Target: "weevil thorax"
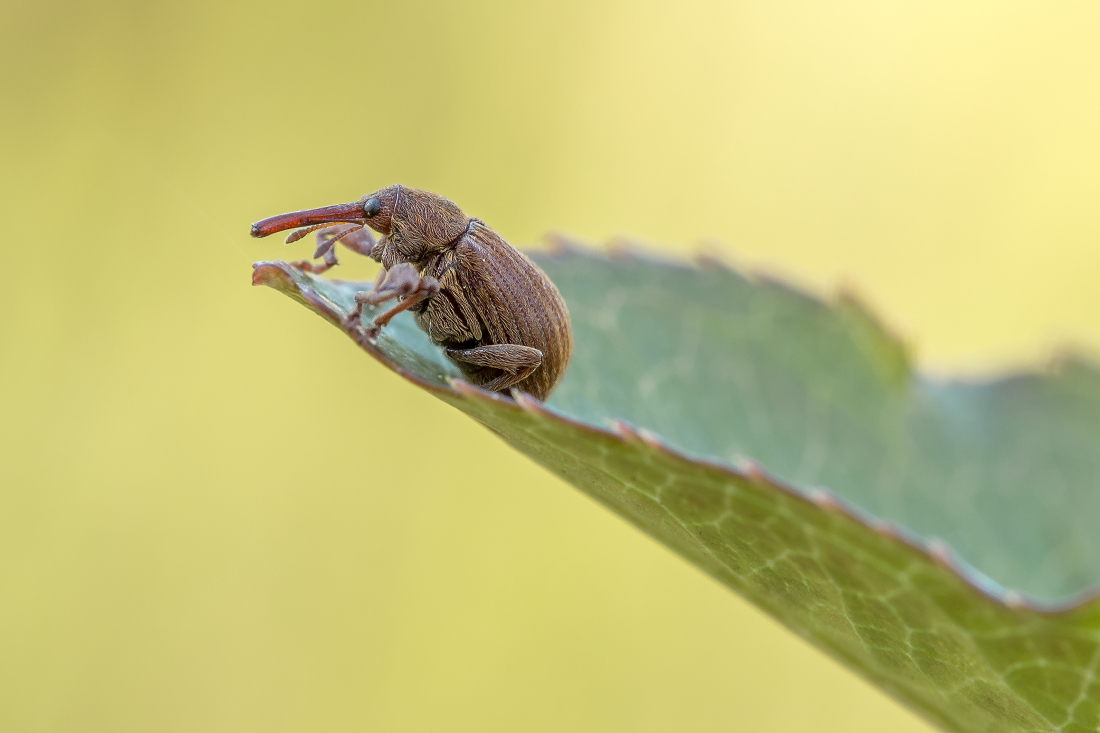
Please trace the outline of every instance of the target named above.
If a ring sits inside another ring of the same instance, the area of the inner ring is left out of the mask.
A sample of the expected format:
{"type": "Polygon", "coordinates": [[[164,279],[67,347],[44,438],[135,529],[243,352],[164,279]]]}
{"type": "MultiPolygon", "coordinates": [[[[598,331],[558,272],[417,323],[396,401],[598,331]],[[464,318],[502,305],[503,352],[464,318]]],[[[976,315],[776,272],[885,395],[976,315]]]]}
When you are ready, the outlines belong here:
{"type": "Polygon", "coordinates": [[[381,263],[388,268],[399,262],[409,262],[419,267],[420,263],[429,257],[450,247],[466,230],[469,220],[457,205],[445,198],[427,191],[394,185],[363,198],[364,201],[377,197],[382,207],[377,215],[368,219],[368,225],[389,239],[381,263]]]}

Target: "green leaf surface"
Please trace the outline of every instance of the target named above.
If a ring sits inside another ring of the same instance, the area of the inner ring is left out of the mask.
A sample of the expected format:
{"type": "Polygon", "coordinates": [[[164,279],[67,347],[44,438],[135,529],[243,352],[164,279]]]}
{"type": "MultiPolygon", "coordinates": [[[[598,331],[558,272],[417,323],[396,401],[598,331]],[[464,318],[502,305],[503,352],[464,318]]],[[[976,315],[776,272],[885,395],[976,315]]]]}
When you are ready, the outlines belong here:
{"type": "Polygon", "coordinates": [[[1087,593],[1100,579],[1100,391],[1100,373],[1070,360],[1048,371],[979,383],[937,381],[914,374],[903,347],[851,298],[829,305],[776,282],[753,279],[717,265],[690,267],[627,254],[601,256],[559,243],[554,253],[534,256],[560,289],[570,308],[577,346],[566,378],[546,405],[522,394],[511,399],[469,386],[405,313],[395,319],[374,344],[343,323],[362,284],[322,279],[279,262],[257,263],[253,283],[270,285],[315,310],[389,367],[481,422],[504,440],[698,565],[795,631],[945,729],[961,731],[1096,731],[1100,722],[1100,606],[1087,593]]]}

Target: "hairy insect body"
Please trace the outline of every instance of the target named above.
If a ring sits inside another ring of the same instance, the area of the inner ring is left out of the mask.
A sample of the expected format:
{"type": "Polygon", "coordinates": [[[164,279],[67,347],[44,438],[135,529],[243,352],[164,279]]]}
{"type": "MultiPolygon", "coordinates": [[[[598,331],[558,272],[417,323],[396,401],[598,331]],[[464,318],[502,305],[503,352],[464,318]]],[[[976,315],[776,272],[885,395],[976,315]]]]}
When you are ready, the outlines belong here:
{"type": "MultiPolygon", "coordinates": [[[[472,382],[493,391],[518,389],[545,400],[563,376],[572,353],[572,337],[568,311],[556,287],[531,260],[514,248],[480,220],[468,218],[451,201],[431,193],[393,185],[351,204],[283,215],[253,224],[253,236],[262,236],[289,228],[337,222],[353,225],[351,229],[331,227],[319,232],[316,257],[325,256],[325,265],[317,267],[302,262],[301,267],[319,272],[337,263],[331,249],[337,241],[380,262],[384,268],[373,289],[356,295],[359,306],[397,299],[397,304],[375,317],[366,332],[373,337],[401,310],[411,310],[417,323],[472,382]],[[384,235],[376,244],[362,228],[364,224],[384,235]]],[[[359,308],[351,316],[359,322],[359,308]]]]}
{"type": "Polygon", "coordinates": [[[475,384],[490,385],[510,363],[534,368],[521,385],[522,389],[536,396],[548,395],[561,379],[571,355],[572,341],[568,312],[555,286],[536,265],[475,218],[450,252],[443,253],[427,263],[421,273],[433,276],[440,284],[439,294],[414,308],[417,323],[435,342],[445,347],[445,352],[475,384]]]}

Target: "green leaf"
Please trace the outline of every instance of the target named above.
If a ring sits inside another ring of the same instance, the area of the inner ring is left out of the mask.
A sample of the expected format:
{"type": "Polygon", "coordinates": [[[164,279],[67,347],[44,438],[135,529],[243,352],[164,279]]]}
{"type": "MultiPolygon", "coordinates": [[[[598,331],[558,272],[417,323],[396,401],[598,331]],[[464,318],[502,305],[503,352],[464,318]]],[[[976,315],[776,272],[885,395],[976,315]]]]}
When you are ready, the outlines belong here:
{"type": "Polygon", "coordinates": [[[625,254],[600,256],[559,244],[554,254],[535,256],[569,304],[576,340],[575,357],[561,386],[545,405],[523,394],[513,400],[469,385],[404,313],[373,344],[343,323],[362,284],[325,280],[279,262],[257,263],[253,283],[270,285],[310,307],[357,341],[372,356],[493,430],[503,439],[702,568],[944,729],[962,731],[1095,731],[1100,723],[1100,604],[1086,593],[1100,578],[1100,393],[1100,373],[1069,360],[1042,374],[1025,374],[983,383],[937,381],[914,374],[904,348],[850,297],[828,305],[779,283],[752,279],[715,264],[691,267],[625,254]]]}

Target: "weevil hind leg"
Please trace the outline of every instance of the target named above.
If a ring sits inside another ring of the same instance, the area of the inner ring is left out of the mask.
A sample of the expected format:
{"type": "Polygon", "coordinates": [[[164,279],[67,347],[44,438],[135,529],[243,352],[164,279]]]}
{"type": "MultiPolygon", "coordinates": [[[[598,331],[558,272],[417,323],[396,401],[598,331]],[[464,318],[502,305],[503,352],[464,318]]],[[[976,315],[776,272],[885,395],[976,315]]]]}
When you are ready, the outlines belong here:
{"type": "Polygon", "coordinates": [[[469,349],[446,349],[446,354],[456,361],[474,366],[499,370],[503,373],[481,386],[485,389],[496,392],[504,390],[525,379],[541,365],[543,356],[541,351],[532,347],[513,344],[499,344],[482,346],[469,349]]]}
{"type": "Polygon", "coordinates": [[[358,323],[361,319],[363,305],[375,306],[396,298],[398,302],[386,311],[375,316],[366,330],[366,335],[372,339],[376,338],[381,328],[387,325],[394,316],[432,297],[439,292],[439,282],[432,276],[420,276],[415,267],[408,263],[400,263],[387,270],[381,271],[371,290],[358,292],[355,296],[356,305],[347,318],[352,323],[358,323]]]}

